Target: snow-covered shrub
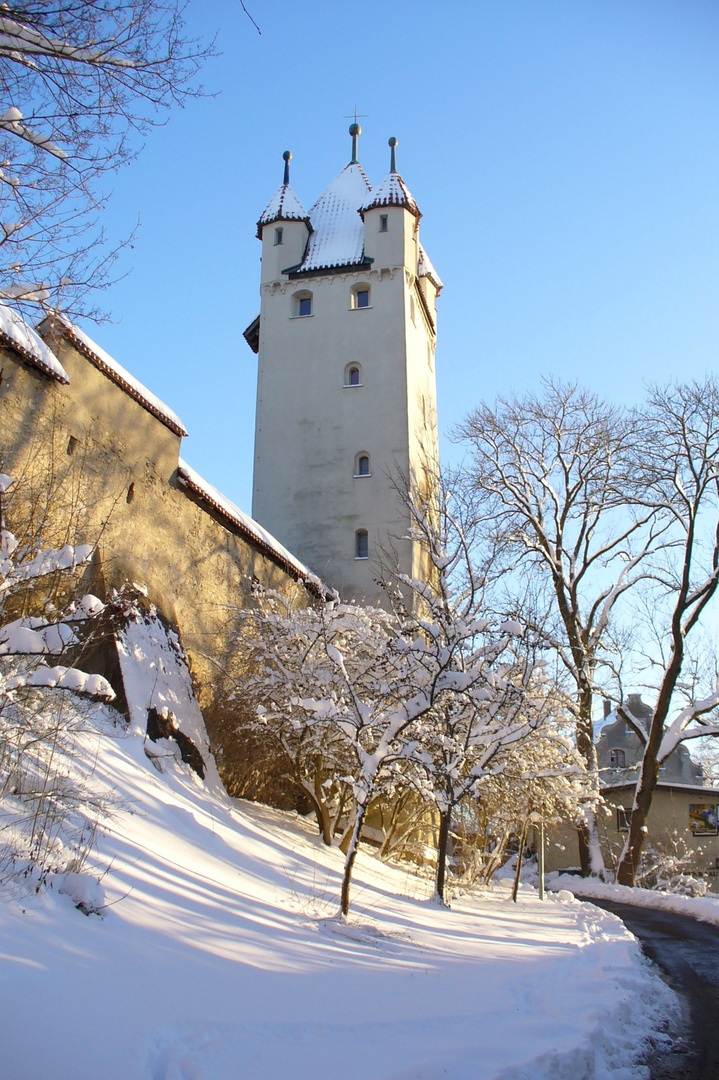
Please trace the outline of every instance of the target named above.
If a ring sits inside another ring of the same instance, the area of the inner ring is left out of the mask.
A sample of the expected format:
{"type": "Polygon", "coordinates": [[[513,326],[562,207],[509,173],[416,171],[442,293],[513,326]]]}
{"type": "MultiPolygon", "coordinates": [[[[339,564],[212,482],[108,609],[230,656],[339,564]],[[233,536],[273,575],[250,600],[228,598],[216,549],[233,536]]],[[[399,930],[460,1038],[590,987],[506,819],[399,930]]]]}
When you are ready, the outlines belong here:
{"type": "MultiPolygon", "coordinates": [[[[98,731],[97,723],[113,725],[119,717],[98,709],[97,701],[111,701],[115,694],[104,676],[83,671],[78,665],[105,613],[105,605],[95,596],[78,591],[78,571],[89,564],[94,545],[65,543],[61,547],[43,548],[37,520],[29,510],[24,535],[17,536],[6,527],[5,506],[14,481],[0,473],[0,874],[29,873],[42,879],[50,870],[78,870],[91,845],[99,818],[107,814],[110,802],[91,785],[92,764],[82,754],[83,737],[90,731],[98,731]]],[[[19,502],[25,511],[34,500],[19,502]]]]}
{"type": "Polygon", "coordinates": [[[698,852],[690,848],[679,832],[675,830],[647,843],[643,851],[636,879],[636,885],[642,888],[675,893],[685,896],[704,896],[708,890],[708,885],[697,870],[696,863],[698,852]]]}
{"type": "MultiPolygon", "coordinates": [[[[30,685],[6,692],[0,700],[0,880],[21,875],[42,882],[48,873],[79,872],[93,844],[99,823],[111,816],[117,802],[112,793],[94,782],[94,753],[98,739],[125,731],[125,720],[114,710],[68,690],[30,685]]],[[[22,669],[24,662],[16,659],[13,667],[22,669]]]]}

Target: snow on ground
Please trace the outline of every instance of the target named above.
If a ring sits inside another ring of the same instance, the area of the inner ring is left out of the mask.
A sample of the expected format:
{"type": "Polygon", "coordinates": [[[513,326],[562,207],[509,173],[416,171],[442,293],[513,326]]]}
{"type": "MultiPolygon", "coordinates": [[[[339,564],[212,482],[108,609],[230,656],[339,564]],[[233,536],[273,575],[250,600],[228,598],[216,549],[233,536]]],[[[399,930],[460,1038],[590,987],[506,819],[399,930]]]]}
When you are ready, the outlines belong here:
{"type": "Polygon", "coordinates": [[[123,803],[93,857],[95,876],[105,871],[98,889],[67,874],[45,893],[5,883],[0,911],[2,1006],[0,1049],[3,1075],[25,1080],[412,1080],[637,1080],[647,1073],[633,1064],[636,1049],[675,1004],[671,993],[643,961],[636,943],[617,919],[562,892],[542,903],[528,886],[514,906],[505,887],[476,898],[459,898],[448,912],[427,903],[428,883],[361,853],[353,893],[353,913],[346,924],[336,918],[342,855],[322,847],[308,822],[293,815],[232,801],[207,789],[183,764],[160,775],[146,757],[136,725],[126,736],[110,737],[106,725],[84,735],[83,752],[96,763],[94,780],[123,803]],[[104,896],[103,916],[85,915],[74,907],[80,897],[96,904],[104,896]]]}
{"type": "Polygon", "coordinates": [[[703,921],[719,925],[719,896],[711,895],[700,897],[689,897],[663,891],[635,888],[592,880],[578,878],[570,875],[552,875],[546,884],[553,890],[564,890],[584,899],[604,899],[649,908],[672,911],[681,914],[689,915],[703,921]]]}

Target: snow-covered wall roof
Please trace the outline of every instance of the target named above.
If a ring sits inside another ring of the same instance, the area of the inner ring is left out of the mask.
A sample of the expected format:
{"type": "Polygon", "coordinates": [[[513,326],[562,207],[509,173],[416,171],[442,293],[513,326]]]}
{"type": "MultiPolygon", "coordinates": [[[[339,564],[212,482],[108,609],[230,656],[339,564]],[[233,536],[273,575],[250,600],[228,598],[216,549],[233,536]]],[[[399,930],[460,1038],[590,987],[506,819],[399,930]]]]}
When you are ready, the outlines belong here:
{"type": "Polygon", "coordinates": [[[283,184],[275,194],[259,219],[257,227],[257,237],[261,240],[263,226],[279,220],[294,220],[305,221],[311,232],[310,217],[293,191],[289,184],[283,184]]]}
{"type": "Polygon", "coordinates": [[[183,437],[188,434],[182,422],[174,412],[82,331],[63,317],[55,320],[55,325],[68,340],[96,367],[177,435],[183,437]]]}
{"type": "Polygon", "coordinates": [[[69,384],[69,378],[56,356],[35,330],[28,326],[16,310],[0,304],[0,343],[7,345],[14,350],[27,361],[41,370],[50,377],[63,384],[69,384]]]}
{"type": "Polygon", "coordinates": [[[268,553],[295,577],[304,582],[318,595],[323,595],[325,591],[318,577],[314,574],[266,530],[253,519],[242,511],[184,461],[180,459],[178,469],[178,480],[181,486],[188,488],[209,504],[257,545],[268,553]]]}
{"type": "Polygon", "coordinates": [[[357,163],[351,163],[344,168],[332,182],[310,210],[310,218],[313,230],[304,259],[298,270],[303,271],[358,264],[362,260],[364,248],[364,226],[358,210],[366,202],[371,192],[371,186],[361,166],[357,163]]]}
{"type": "Polygon", "coordinates": [[[420,243],[419,250],[418,277],[428,277],[434,284],[438,293],[444,287],[442,281],[434,268],[432,262],[420,243]]]}

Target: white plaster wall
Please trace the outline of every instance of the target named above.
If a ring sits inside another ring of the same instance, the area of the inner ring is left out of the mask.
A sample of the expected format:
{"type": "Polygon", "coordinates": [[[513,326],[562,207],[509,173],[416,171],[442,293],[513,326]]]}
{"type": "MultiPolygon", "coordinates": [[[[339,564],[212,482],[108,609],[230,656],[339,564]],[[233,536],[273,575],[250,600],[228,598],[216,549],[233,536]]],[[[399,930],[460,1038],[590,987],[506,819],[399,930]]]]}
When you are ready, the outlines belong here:
{"type": "Polygon", "coordinates": [[[318,276],[290,283],[286,277],[262,284],[253,509],[253,515],[298,557],[347,596],[371,602],[381,596],[375,581],[379,551],[391,543],[400,549],[404,570],[411,573],[416,563],[409,543],[396,541],[406,532],[406,519],[389,474],[416,472],[419,442],[424,443],[425,416],[436,445],[436,394],[434,388],[433,339],[415,296],[415,322],[410,319],[410,296],[416,288],[414,273],[403,264],[385,266],[381,263],[417,250],[414,217],[399,208],[391,208],[390,235],[380,234],[385,251],[374,248],[376,261],[371,270],[318,276]],[[300,290],[313,292],[313,315],[293,318],[293,295],[300,290]],[[362,283],[371,289],[370,308],[352,308],[352,287],[362,283]],[[355,532],[360,528],[368,531],[370,559],[355,560],[355,532]],[[355,455],[362,450],[370,454],[371,477],[354,478],[355,455]],[[362,386],[344,387],[345,370],[350,362],[360,365],[362,386]]]}

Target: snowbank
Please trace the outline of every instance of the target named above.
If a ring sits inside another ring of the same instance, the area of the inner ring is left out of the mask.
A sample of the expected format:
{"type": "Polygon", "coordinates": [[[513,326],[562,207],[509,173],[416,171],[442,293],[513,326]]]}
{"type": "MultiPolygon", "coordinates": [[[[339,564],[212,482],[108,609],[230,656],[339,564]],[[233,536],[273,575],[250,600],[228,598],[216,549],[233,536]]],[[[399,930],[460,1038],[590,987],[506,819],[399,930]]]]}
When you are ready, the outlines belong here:
{"type": "Polygon", "coordinates": [[[347,924],[336,919],[342,855],[321,846],[311,825],[293,815],[231,801],[201,784],[185,765],[174,763],[161,775],[148,760],[136,725],[133,734],[115,738],[87,733],[84,753],[94,766],[93,780],[127,808],[109,822],[94,863],[84,868],[89,882],[66,877],[48,892],[7,892],[0,907],[0,951],[4,954],[3,1073],[28,1080],[238,1080],[440,1080],[641,1080],[646,1074],[634,1059],[662,1015],[673,1008],[673,996],[643,960],[635,942],[616,918],[565,894],[540,903],[534,890],[524,885],[517,905],[510,903],[507,886],[475,899],[458,899],[450,912],[428,904],[428,884],[361,852],[355,875],[355,910],[347,924]]]}
{"type": "Polygon", "coordinates": [[[575,877],[571,875],[558,875],[550,878],[547,882],[547,887],[553,890],[565,890],[582,899],[605,899],[647,908],[672,911],[681,914],[688,915],[719,926],[719,896],[686,897],[671,893],[654,890],[635,888],[575,877]]]}

